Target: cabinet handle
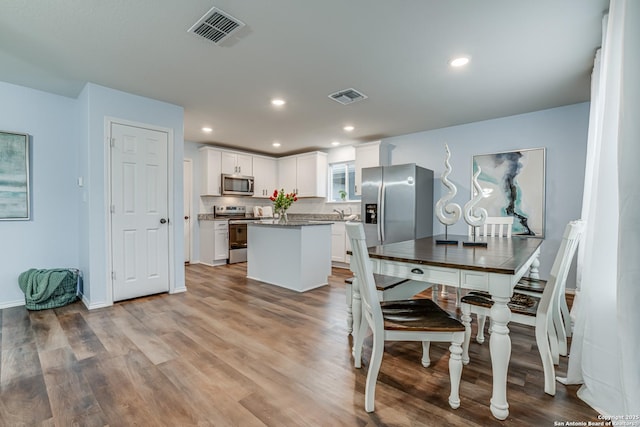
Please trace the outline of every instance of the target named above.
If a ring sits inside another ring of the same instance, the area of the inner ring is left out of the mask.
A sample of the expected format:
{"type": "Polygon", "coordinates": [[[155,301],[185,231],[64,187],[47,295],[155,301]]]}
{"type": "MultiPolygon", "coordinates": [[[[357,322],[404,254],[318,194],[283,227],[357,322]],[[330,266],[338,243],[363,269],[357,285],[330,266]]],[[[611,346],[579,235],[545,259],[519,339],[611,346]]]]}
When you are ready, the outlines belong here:
{"type": "Polygon", "coordinates": [[[418,274],[424,274],[423,270],[422,270],[418,268],[413,268],[411,271],[411,273],[418,274]]]}

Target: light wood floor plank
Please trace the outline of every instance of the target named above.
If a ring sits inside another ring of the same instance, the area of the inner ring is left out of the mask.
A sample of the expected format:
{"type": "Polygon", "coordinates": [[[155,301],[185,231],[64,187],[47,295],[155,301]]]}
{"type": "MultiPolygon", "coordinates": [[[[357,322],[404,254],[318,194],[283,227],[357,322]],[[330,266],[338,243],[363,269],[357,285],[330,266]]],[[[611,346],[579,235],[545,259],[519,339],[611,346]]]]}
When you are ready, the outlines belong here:
{"type": "MultiPolygon", "coordinates": [[[[19,306],[2,310],[0,316],[0,425],[69,426],[252,426],[468,426],[553,425],[554,421],[597,421],[597,413],[576,397],[577,387],[558,384],[556,397],[547,396],[543,390],[544,379],[532,328],[511,324],[512,355],[508,375],[509,418],[501,422],[492,417],[488,407],[491,394],[491,368],[488,342],[482,345],[472,342],[470,349],[471,363],[463,368],[460,409],[449,408],[448,345],[431,343],[431,367],[422,368],[420,343],[387,342],[376,391],[376,413],[364,412],[364,390],[371,349],[371,336],[365,339],[362,369],[354,369],[351,353],[352,340],[347,332],[344,279],[352,274],[346,269],[334,269],[329,285],[302,294],[246,278],[246,265],[237,264],[218,267],[191,265],[186,267],[187,292],[174,295],[163,294],[130,300],[90,312],[79,302],[52,310],[30,312],[19,306]]],[[[459,317],[452,299],[440,298],[437,303],[459,317]]],[[[566,373],[567,358],[562,358],[557,374],[566,373]]]]}

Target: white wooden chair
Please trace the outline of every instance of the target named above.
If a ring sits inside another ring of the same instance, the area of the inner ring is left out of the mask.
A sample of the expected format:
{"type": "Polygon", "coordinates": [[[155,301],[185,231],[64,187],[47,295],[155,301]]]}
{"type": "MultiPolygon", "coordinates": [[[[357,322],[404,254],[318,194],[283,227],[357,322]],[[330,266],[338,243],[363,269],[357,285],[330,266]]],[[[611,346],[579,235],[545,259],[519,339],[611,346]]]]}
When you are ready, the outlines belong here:
{"type": "MultiPolygon", "coordinates": [[[[512,238],[512,228],[514,221],[514,217],[510,216],[505,217],[487,217],[482,227],[475,227],[476,236],[497,237],[503,237],[512,238]]],[[[469,235],[473,236],[473,227],[469,227],[469,235]]]]}
{"type": "Polygon", "coordinates": [[[466,329],[463,324],[451,316],[430,299],[415,299],[380,302],[366,245],[364,229],[361,223],[347,222],[346,227],[353,253],[351,263],[355,271],[362,298],[364,319],[356,336],[354,349],[355,367],[360,368],[364,336],[369,328],[373,333],[373,348],[365,387],[365,411],[370,412],[374,411],[375,387],[380,369],[384,350],[385,341],[421,341],[423,349],[423,366],[429,366],[429,346],[431,341],[450,342],[450,351],[449,366],[451,389],[448,401],[453,409],[460,407],[459,388],[462,371],[462,345],[466,329]]]}
{"type": "MultiPolygon", "coordinates": [[[[540,298],[515,292],[509,304],[512,313],[511,322],[534,326],[537,346],[542,360],[545,382],[545,393],[555,395],[556,388],[555,383],[554,357],[552,348],[557,340],[553,319],[553,312],[559,309],[560,299],[564,294],[565,284],[570,266],[585,225],[584,221],[577,220],[569,223],[565,229],[560,247],[551,270],[550,277],[540,298]]],[[[479,319],[478,332],[482,332],[480,328],[480,319],[490,315],[490,310],[493,302],[488,294],[480,292],[472,292],[462,298],[462,320],[465,326],[465,339],[463,347],[463,362],[468,362],[469,358],[468,353],[471,331],[471,314],[475,313],[479,319]]]]}

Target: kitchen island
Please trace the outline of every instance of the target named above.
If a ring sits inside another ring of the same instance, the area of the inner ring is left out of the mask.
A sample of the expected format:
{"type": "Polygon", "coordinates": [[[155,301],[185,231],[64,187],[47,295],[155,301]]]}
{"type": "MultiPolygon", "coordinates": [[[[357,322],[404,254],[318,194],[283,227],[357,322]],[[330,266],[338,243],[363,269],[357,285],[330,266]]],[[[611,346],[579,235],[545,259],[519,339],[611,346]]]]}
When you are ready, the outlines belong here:
{"type": "Polygon", "coordinates": [[[247,277],[264,282],[300,292],[307,291],[328,284],[328,277],[331,273],[331,222],[290,221],[285,224],[278,224],[257,222],[248,224],[247,247],[247,277]]]}

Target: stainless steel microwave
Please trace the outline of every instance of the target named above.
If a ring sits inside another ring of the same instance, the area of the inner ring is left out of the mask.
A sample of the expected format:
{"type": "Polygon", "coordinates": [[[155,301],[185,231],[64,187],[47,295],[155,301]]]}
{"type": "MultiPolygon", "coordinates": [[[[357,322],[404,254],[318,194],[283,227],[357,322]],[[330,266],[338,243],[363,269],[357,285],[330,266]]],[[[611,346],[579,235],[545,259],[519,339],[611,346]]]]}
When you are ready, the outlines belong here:
{"type": "Polygon", "coordinates": [[[254,194],[254,177],[250,176],[246,176],[226,174],[222,174],[221,178],[222,184],[222,195],[251,196],[254,194]]]}

